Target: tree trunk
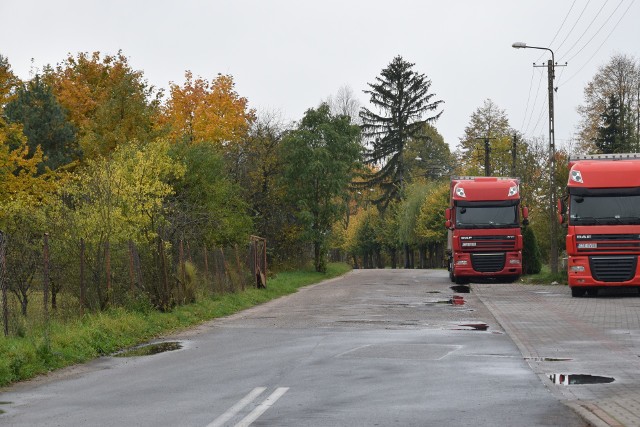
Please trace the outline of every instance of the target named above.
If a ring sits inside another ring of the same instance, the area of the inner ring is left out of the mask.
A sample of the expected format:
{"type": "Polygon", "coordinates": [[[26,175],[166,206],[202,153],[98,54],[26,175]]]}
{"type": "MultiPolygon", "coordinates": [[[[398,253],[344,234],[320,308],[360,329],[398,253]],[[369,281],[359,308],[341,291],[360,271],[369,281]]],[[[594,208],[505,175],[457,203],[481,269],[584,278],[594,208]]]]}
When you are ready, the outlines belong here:
{"type": "Polygon", "coordinates": [[[377,263],[377,268],[384,268],[383,259],[381,251],[378,247],[375,251],[377,263]]]}
{"type": "Polygon", "coordinates": [[[420,245],[419,250],[419,268],[423,269],[427,268],[427,252],[426,245],[420,245]]]}
{"type": "Polygon", "coordinates": [[[392,269],[396,269],[397,267],[397,250],[396,248],[392,248],[391,250],[390,248],[391,263],[392,269]]]}
{"type": "Polygon", "coordinates": [[[405,244],[404,247],[405,259],[404,268],[409,269],[409,268],[413,268],[412,266],[410,249],[408,244],[405,244]]]}
{"type": "Polygon", "coordinates": [[[28,298],[28,297],[25,293],[24,295],[23,293],[22,298],[20,298],[21,310],[23,316],[25,317],[27,316],[28,298]]]}

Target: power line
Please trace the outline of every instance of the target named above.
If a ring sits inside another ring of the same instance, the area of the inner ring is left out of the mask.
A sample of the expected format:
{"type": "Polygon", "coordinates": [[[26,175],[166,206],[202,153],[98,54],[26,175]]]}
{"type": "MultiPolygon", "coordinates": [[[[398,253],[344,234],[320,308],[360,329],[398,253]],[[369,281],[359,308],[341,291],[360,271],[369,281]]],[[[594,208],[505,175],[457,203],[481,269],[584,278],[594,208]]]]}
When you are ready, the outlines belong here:
{"type": "Polygon", "coordinates": [[[571,56],[567,62],[570,61],[578,55],[584,48],[588,46],[590,42],[594,39],[609,21],[611,18],[622,4],[624,0],[621,0],[614,10],[605,21],[602,25],[594,34],[585,44],[581,49],[572,56],[571,56]]]}
{"type": "Polygon", "coordinates": [[[585,6],[576,20],[572,27],[567,34],[564,39],[556,49],[557,50],[559,50],[564,44],[575,28],[577,24],[580,20],[585,11],[590,3],[591,0],[589,0],[585,5],[585,6]]]}
{"type": "MultiPolygon", "coordinates": [[[[557,31],[554,36],[552,40],[549,42],[548,46],[551,46],[560,32],[564,25],[567,19],[577,0],[574,0],[566,15],[557,31]]],[[[542,53],[541,57],[544,55],[542,53]]]]}
{"type": "Polygon", "coordinates": [[[540,114],[537,121],[535,126],[531,133],[533,135],[534,135],[537,129],[540,124],[542,118],[544,114],[547,110],[545,110],[545,106],[543,103],[541,109],[540,114]]]}
{"type": "Polygon", "coordinates": [[[610,0],[606,0],[603,4],[594,17],[588,25],[584,31],[573,44],[572,46],[568,48],[566,53],[564,54],[566,55],[570,54],[569,53],[584,36],[591,27],[604,8],[608,2],[610,0]]]}
{"type": "MultiPolygon", "coordinates": [[[[577,0],[574,0],[564,18],[560,26],[552,39],[547,46],[551,46],[562,29],[574,6],[577,0]]],[[[537,62],[546,54],[542,53],[541,54],[538,58],[537,58],[535,62],[537,62]]]]}
{"type": "Polygon", "coordinates": [[[634,4],[635,0],[632,0],[627,8],[623,13],[609,33],[587,61],[578,69],[578,71],[565,80],[559,87],[563,86],[581,72],[595,56],[602,47],[606,42],[617,27],[623,18],[624,18],[631,7],[634,4]]]}
{"type": "Polygon", "coordinates": [[[528,97],[527,99],[525,111],[523,117],[522,123],[520,127],[520,131],[522,131],[524,124],[525,121],[527,116],[529,105],[533,83],[535,73],[535,69],[532,68],[532,72],[531,76],[530,85],[528,93],[528,97]]]}
{"type": "Polygon", "coordinates": [[[531,121],[533,117],[534,112],[537,102],[538,96],[540,92],[542,78],[544,74],[540,71],[539,70],[540,76],[540,78],[538,83],[538,87],[534,101],[534,103],[531,109],[531,114],[528,121],[527,126],[525,129],[524,133],[526,133],[530,126],[531,121]]]}

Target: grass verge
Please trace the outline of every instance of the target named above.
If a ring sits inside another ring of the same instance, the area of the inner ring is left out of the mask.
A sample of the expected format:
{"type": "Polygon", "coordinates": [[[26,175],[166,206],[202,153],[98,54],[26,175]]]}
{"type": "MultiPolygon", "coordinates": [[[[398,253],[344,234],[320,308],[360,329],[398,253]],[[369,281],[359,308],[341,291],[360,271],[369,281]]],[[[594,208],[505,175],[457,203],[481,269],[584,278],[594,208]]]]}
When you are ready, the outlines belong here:
{"type": "Polygon", "coordinates": [[[561,285],[565,285],[568,283],[566,270],[562,270],[555,274],[552,274],[549,265],[542,265],[541,273],[522,276],[522,282],[528,284],[545,284],[549,285],[555,282],[561,285]]]}
{"type": "Polygon", "coordinates": [[[0,386],[4,386],[64,367],[84,362],[100,356],[111,354],[121,349],[145,342],[155,337],[185,329],[208,320],[229,315],[239,311],[294,292],[301,287],[344,274],[351,269],[347,264],[331,263],[325,275],[311,270],[278,273],[277,277],[269,279],[267,289],[248,289],[242,292],[202,298],[195,303],[177,307],[169,313],[163,313],[152,310],[138,312],[116,307],[100,313],[88,314],[81,318],[65,322],[51,321],[46,329],[35,330],[24,337],[0,337],[0,386]]]}

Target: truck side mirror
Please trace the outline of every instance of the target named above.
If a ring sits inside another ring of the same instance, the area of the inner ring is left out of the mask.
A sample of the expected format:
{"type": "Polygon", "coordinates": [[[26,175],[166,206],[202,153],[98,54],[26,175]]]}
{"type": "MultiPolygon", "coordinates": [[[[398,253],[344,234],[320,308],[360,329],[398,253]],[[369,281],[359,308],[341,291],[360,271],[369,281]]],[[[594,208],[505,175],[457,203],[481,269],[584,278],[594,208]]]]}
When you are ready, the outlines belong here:
{"type": "Polygon", "coordinates": [[[562,199],[561,199],[557,201],[557,219],[559,224],[563,224],[564,222],[564,214],[566,207],[562,199]]]}
{"type": "Polygon", "coordinates": [[[451,219],[451,208],[447,208],[446,210],[445,208],[445,219],[448,221],[452,220],[451,219]]]}
{"type": "Polygon", "coordinates": [[[445,227],[448,229],[450,229],[452,226],[452,222],[451,220],[447,220],[445,223],[445,227]]]}
{"type": "Polygon", "coordinates": [[[529,217],[528,211],[528,207],[524,206],[522,208],[522,218],[523,216],[522,224],[526,227],[529,223],[528,215],[529,217]]]}

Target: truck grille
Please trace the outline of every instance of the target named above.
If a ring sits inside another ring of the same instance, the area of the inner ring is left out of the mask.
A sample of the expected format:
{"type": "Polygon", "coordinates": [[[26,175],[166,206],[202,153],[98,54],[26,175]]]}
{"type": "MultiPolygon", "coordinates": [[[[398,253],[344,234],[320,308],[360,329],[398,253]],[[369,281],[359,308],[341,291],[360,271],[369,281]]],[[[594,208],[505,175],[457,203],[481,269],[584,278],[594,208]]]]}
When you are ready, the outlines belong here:
{"type": "Polygon", "coordinates": [[[504,253],[471,253],[471,260],[474,271],[481,272],[489,273],[498,272],[504,269],[506,254],[504,253]]]}
{"type": "Polygon", "coordinates": [[[514,234],[510,236],[468,236],[463,239],[461,237],[461,245],[463,250],[471,252],[480,251],[478,252],[495,251],[507,251],[514,250],[516,243],[516,238],[514,234]]]}
{"type": "Polygon", "coordinates": [[[589,258],[591,272],[596,280],[606,282],[622,282],[630,280],[635,276],[637,261],[637,256],[593,256],[589,258]]]}
{"type": "Polygon", "coordinates": [[[580,235],[576,236],[577,244],[577,252],[582,253],[618,253],[623,252],[632,253],[636,253],[640,252],[640,236],[637,234],[599,234],[597,235],[580,235]]]}

